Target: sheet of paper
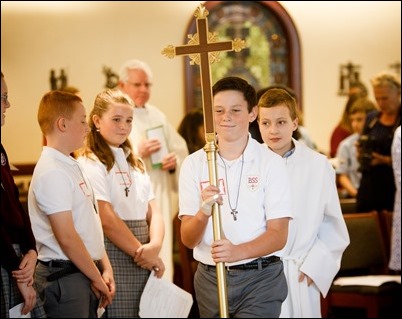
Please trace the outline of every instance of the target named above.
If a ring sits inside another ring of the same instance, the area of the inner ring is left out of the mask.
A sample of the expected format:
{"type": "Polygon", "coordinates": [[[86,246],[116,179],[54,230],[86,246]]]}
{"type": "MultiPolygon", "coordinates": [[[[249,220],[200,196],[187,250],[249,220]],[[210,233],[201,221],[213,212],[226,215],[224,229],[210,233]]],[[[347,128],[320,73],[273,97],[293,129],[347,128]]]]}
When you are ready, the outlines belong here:
{"type": "Polygon", "coordinates": [[[335,285],[344,286],[358,285],[365,286],[371,286],[378,287],[387,282],[396,282],[400,284],[401,282],[401,276],[397,275],[371,275],[367,276],[359,276],[345,277],[341,277],[337,278],[334,282],[335,285]]]}
{"type": "Polygon", "coordinates": [[[153,272],[150,275],[141,297],[139,309],[139,315],[143,318],[187,318],[191,309],[193,299],[191,294],[169,281],[163,278],[158,279],[153,272]]]}
{"type": "Polygon", "coordinates": [[[24,315],[21,313],[21,311],[23,307],[23,303],[20,303],[13,307],[14,308],[9,309],[9,317],[12,318],[31,318],[31,313],[29,312],[28,314],[24,315]]]}
{"type": "Polygon", "coordinates": [[[160,168],[162,165],[162,160],[165,155],[168,154],[168,149],[165,136],[164,134],[163,125],[147,129],[146,132],[148,139],[157,139],[159,140],[161,144],[161,148],[156,152],[151,154],[151,161],[153,168],[160,168]]]}
{"type": "Polygon", "coordinates": [[[101,318],[105,311],[105,308],[101,307],[97,309],[97,317],[100,318],[101,318]]]}

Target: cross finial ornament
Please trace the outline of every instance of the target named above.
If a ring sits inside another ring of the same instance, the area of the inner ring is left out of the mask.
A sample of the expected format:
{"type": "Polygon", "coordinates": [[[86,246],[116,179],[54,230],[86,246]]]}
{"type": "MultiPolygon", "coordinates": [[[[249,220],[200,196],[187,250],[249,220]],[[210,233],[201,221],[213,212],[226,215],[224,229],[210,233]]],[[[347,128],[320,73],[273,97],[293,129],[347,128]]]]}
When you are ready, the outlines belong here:
{"type": "Polygon", "coordinates": [[[209,13],[207,9],[201,3],[197,8],[194,15],[197,19],[197,33],[192,35],[188,35],[189,40],[187,45],[177,46],[168,45],[161,53],[169,58],[174,58],[175,56],[186,55],[191,58],[190,65],[196,64],[200,66],[201,74],[201,85],[204,114],[204,122],[207,142],[215,138],[215,133],[212,109],[212,91],[210,65],[215,62],[220,62],[219,53],[222,51],[233,51],[238,52],[245,48],[246,44],[244,40],[236,38],[232,41],[227,41],[217,42],[217,34],[209,32],[207,17],[209,13]]]}

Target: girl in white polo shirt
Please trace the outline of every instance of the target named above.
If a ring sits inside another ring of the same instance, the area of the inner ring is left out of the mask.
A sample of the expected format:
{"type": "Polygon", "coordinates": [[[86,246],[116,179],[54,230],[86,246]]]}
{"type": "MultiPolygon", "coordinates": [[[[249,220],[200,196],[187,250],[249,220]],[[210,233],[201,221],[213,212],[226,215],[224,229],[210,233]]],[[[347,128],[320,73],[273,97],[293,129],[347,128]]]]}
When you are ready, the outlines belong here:
{"type": "Polygon", "coordinates": [[[99,208],[100,215],[105,236],[105,245],[111,260],[116,280],[117,292],[112,304],[106,310],[107,317],[128,318],[138,317],[139,305],[141,295],[151,271],[154,270],[157,277],[162,277],[165,267],[159,255],[164,237],[164,231],[163,218],[156,206],[151,182],[141,159],[134,155],[130,142],[128,138],[132,128],[134,106],[132,100],[118,89],[107,89],[97,95],[89,120],[90,132],[87,137],[86,146],[78,160],[83,166],[92,183],[99,208]]]}

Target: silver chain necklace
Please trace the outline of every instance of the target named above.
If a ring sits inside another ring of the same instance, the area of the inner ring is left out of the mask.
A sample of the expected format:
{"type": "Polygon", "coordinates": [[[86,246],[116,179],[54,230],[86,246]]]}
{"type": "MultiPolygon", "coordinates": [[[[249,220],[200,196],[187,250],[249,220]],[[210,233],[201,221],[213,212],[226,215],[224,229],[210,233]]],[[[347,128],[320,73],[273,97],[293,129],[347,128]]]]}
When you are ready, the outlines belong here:
{"type": "Polygon", "coordinates": [[[128,192],[129,194],[130,190],[132,184],[130,168],[130,166],[128,163],[128,184],[126,181],[124,177],[124,173],[121,169],[119,165],[117,160],[115,160],[117,166],[120,174],[123,180],[124,186],[125,186],[124,190],[125,192],[125,196],[128,197],[128,192]]]}
{"type": "Polygon", "coordinates": [[[241,182],[243,169],[244,163],[244,153],[242,153],[241,164],[241,170],[238,187],[236,201],[235,207],[232,207],[230,199],[229,191],[229,187],[227,177],[227,169],[226,164],[224,160],[220,154],[218,153],[224,165],[225,173],[225,178],[227,191],[228,203],[231,210],[231,213],[233,216],[234,221],[237,221],[237,216],[238,212],[237,210],[238,202],[240,191],[241,182]]]}

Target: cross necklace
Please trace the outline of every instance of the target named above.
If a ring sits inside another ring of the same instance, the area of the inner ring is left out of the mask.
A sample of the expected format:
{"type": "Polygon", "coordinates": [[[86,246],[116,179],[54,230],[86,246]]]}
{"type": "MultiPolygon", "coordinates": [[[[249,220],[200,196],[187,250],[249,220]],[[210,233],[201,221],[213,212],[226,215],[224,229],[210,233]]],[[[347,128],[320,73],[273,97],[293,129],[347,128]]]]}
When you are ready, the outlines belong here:
{"type": "Polygon", "coordinates": [[[238,212],[237,210],[238,202],[240,191],[242,175],[244,163],[244,153],[242,153],[241,164],[241,169],[238,187],[235,207],[232,207],[230,199],[229,188],[227,176],[227,169],[226,164],[224,160],[220,154],[218,153],[224,165],[225,173],[225,178],[227,191],[228,203],[231,210],[231,213],[233,216],[234,221],[237,221],[237,216],[238,212]]]}
{"type": "Polygon", "coordinates": [[[124,186],[125,186],[124,190],[125,192],[125,196],[128,197],[132,183],[131,177],[130,166],[128,162],[128,184],[124,176],[125,172],[122,171],[119,165],[117,160],[116,159],[116,164],[118,168],[120,174],[123,180],[124,186]]]}

